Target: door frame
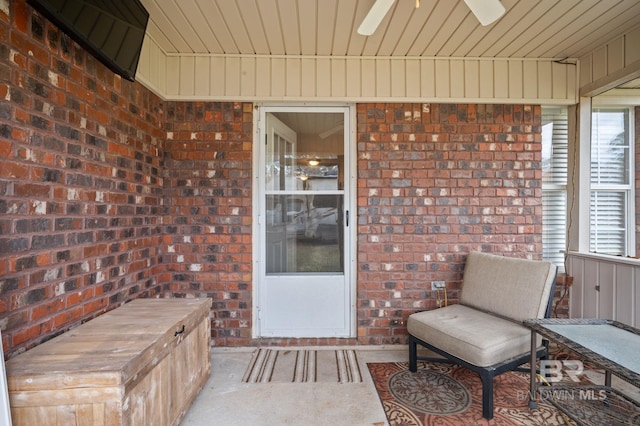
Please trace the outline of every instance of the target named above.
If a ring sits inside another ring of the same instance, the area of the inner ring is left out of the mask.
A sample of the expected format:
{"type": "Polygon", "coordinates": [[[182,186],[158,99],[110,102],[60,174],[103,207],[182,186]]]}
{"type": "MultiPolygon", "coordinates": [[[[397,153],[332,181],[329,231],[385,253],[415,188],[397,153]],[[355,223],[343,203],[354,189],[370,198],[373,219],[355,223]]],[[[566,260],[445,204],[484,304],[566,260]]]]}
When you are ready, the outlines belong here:
{"type": "Polygon", "coordinates": [[[345,230],[345,234],[350,240],[344,269],[345,279],[345,284],[349,286],[349,333],[345,338],[357,338],[357,199],[357,172],[356,105],[349,103],[263,103],[256,102],[254,106],[253,122],[254,132],[252,151],[252,295],[252,310],[251,333],[253,339],[260,338],[258,334],[260,317],[260,277],[262,236],[260,234],[260,223],[265,219],[260,217],[260,205],[263,195],[260,191],[259,177],[260,173],[260,153],[261,139],[260,130],[261,120],[266,112],[303,112],[308,109],[312,112],[321,112],[325,108],[347,108],[344,125],[348,124],[347,140],[345,144],[345,161],[348,161],[348,172],[345,176],[345,193],[349,194],[348,200],[345,200],[345,208],[349,210],[349,225],[345,230]]]}

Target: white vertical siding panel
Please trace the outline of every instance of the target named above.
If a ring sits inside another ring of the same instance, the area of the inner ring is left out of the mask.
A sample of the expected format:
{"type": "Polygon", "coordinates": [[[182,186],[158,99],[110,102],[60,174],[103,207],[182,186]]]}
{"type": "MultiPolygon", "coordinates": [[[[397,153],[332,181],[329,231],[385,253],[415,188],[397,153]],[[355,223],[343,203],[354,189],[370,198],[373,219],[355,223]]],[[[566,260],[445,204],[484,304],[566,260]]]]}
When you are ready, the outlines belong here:
{"type": "Polygon", "coordinates": [[[308,58],[303,58],[301,61],[301,96],[306,97],[315,97],[318,95],[317,88],[317,75],[318,71],[316,66],[316,62],[312,59],[308,58]]]}
{"type": "Polygon", "coordinates": [[[320,58],[317,62],[317,69],[315,70],[316,76],[316,96],[325,98],[331,97],[332,76],[331,69],[331,63],[330,59],[324,58],[320,58]]]}
{"type": "Polygon", "coordinates": [[[287,58],[286,61],[287,88],[286,92],[286,96],[297,97],[301,95],[301,60],[296,58],[287,58]]]}
{"type": "Polygon", "coordinates": [[[625,35],[625,66],[628,66],[632,64],[637,61],[640,61],[640,48],[637,47],[640,46],[640,27],[625,35]]]}
{"type": "Polygon", "coordinates": [[[617,265],[615,278],[614,311],[614,315],[608,319],[614,319],[623,323],[631,325],[633,322],[633,300],[634,268],[628,265],[617,265]]]}
{"type": "Polygon", "coordinates": [[[263,57],[260,57],[256,59],[255,89],[255,93],[257,97],[262,98],[269,97],[276,88],[283,92],[283,86],[284,80],[272,74],[272,69],[274,60],[263,57]]]}
{"type": "Polygon", "coordinates": [[[241,77],[242,69],[241,62],[240,58],[236,57],[227,57],[225,63],[225,89],[224,96],[240,96],[241,92],[241,77]]]}
{"type": "Polygon", "coordinates": [[[356,98],[362,96],[362,81],[361,68],[362,62],[357,59],[346,59],[346,92],[348,97],[356,98]]]}
{"type": "Polygon", "coordinates": [[[568,270],[573,279],[574,279],[573,284],[569,291],[570,304],[569,305],[569,316],[573,318],[584,318],[584,276],[585,264],[584,259],[573,257],[568,257],[569,265],[568,270]]]}
{"type": "Polygon", "coordinates": [[[144,64],[139,70],[142,81],[167,98],[238,99],[312,99],[348,99],[356,102],[376,98],[394,102],[404,102],[407,98],[440,102],[457,101],[468,99],[481,102],[518,102],[522,100],[546,102],[571,102],[576,89],[575,67],[543,61],[464,59],[369,58],[257,57],[227,56],[167,56],[160,52],[153,59],[154,51],[150,49],[141,57],[144,64]]]}
{"type": "Polygon", "coordinates": [[[166,55],[162,52],[156,42],[149,37],[145,37],[140,55],[138,66],[136,74],[136,79],[144,81],[153,90],[164,95],[167,93],[166,78],[165,80],[167,68],[166,55]]]}
{"type": "Polygon", "coordinates": [[[450,83],[450,61],[443,59],[436,59],[435,62],[435,96],[439,98],[448,98],[451,96],[450,83]]]}
{"type": "Polygon", "coordinates": [[[376,96],[376,74],[377,70],[375,66],[375,61],[369,59],[365,59],[361,61],[359,72],[360,71],[359,75],[361,82],[361,96],[366,97],[372,97],[376,96]],[[375,72],[370,72],[373,70],[375,72]]]}
{"type": "Polygon", "coordinates": [[[567,99],[578,99],[578,86],[577,65],[567,65],[566,76],[566,93],[567,99]]]}
{"type": "Polygon", "coordinates": [[[424,60],[420,62],[421,74],[421,88],[420,90],[423,97],[430,98],[435,98],[436,94],[436,86],[435,65],[435,61],[430,59],[428,60],[424,60]]]}
{"type": "Polygon", "coordinates": [[[152,81],[157,81],[156,87],[163,93],[166,93],[167,75],[167,56],[158,48],[153,50],[151,57],[152,58],[151,65],[151,77],[152,81]]]}
{"type": "Polygon", "coordinates": [[[140,52],[139,57],[138,64],[136,72],[136,77],[138,74],[146,76],[150,80],[155,82],[151,75],[150,71],[151,67],[151,51],[156,49],[155,43],[148,37],[150,36],[145,36],[140,52]]]}
{"type": "Polygon", "coordinates": [[[538,63],[538,97],[545,99],[550,99],[552,96],[553,87],[552,64],[548,62],[538,63]]]}
{"type": "Polygon", "coordinates": [[[607,56],[607,72],[610,74],[614,72],[618,71],[624,68],[625,64],[625,52],[624,37],[620,37],[608,43],[607,56]]]}
{"type": "Polygon", "coordinates": [[[467,60],[464,64],[464,96],[468,98],[480,98],[479,62],[476,60],[467,60]]]}
{"type": "MultiPolygon", "coordinates": [[[[286,93],[287,77],[286,60],[282,58],[274,58],[270,60],[270,74],[271,78],[270,85],[270,95],[279,98],[283,97],[286,93]]],[[[261,70],[258,68],[260,74],[261,70]]]]}
{"type": "Polygon", "coordinates": [[[181,95],[179,81],[178,77],[180,74],[180,58],[173,56],[167,58],[167,75],[171,77],[167,79],[167,96],[177,96],[181,95]]]}
{"type": "Polygon", "coordinates": [[[481,60],[479,65],[480,71],[479,79],[480,85],[480,98],[490,99],[494,97],[494,62],[489,60],[481,60]]]}
{"type": "Polygon", "coordinates": [[[346,60],[339,58],[341,59],[331,59],[331,78],[332,82],[331,87],[331,96],[341,98],[348,96],[346,91],[347,87],[346,60]]]}
{"type": "Polygon", "coordinates": [[[583,289],[584,293],[583,297],[582,316],[585,318],[598,318],[598,291],[590,291],[598,285],[598,262],[586,262],[585,264],[583,280],[583,289]]]}
{"type": "Polygon", "coordinates": [[[585,56],[580,59],[580,87],[587,85],[593,81],[593,56],[594,55],[590,54],[585,56]]]}
{"type": "Polygon", "coordinates": [[[557,63],[551,63],[553,80],[552,86],[552,97],[555,99],[565,99],[567,94],[567,68],[570,67],[574,69],[572,65],[561,64],[557,63]]]}
{"type": "Polygon", "coordinates": [[[523,66],[522,61],[518,60],[512,60],[508,62],[508,73],[509,97],[514,98],[523,98],[523,66]]]}
{"type": "Polygon", "coordinates": [[[406,64],[406,59],[393,59],[390,63],[390,83],[391,87],[390,91],[392,96],[397,97],[407,97],[406,87],[407,83],[406,64]]]}
{"type": "Polygon", "coordinates": [[[256,92],[256,63],[255,58],[248,58],[242,57],[240,60],[240,92],[241,96],[255,96],[256,92]]]}
{"type": "Polygon", "coordinates": [[[598,318],[615,320],[633,326],[637,328],[640,314],[640,265],[625,260],[620,262],[615,260],[584,257],[578,254],[569,254],[567,261],[568,272],[573,278],[573,284],[570,290],[570,318],[598,318]]]}
{"type": "Polygon", "coordinates": [[[210,86],[212,95],[218,95],[227,93],[226,86],[227,85],[226,78],[226,62],[227,62],[225,58],[215,56],[211,58],[210,65],[210,86]]]}
{"type": "Polygon", "coordinates": [[[195,57],[191,56],[181,57],[180,62],[180,72],[179,76],[180,86],[180,94],[182,95],[191,96],[195,94],[195,57]]]}
{"type": "Polygon", "coordinates": [[[506,61],[496,61],[494,64],[494,93],[496,97],[505,99],[509,97],[509,63],[506,61]]]}
{"type": "Polygon", "coordinates": [[[539,96],[538,87],[538,69],[536,61],[524,61],[523,64],[522,76],[523,92],[523,97],[526,99],[535,99],[539,96]]]}
{"type": "Polygon", "coordinates": [[[600,289],[598,292],[598,318],[609,319],[614,317],[614,288],[615,266],[614,264],[601,262],[599,263],[598,284],[600,289]]]}
{"type": "Polygon", "coordinates": [[[579,82],[580,90],[579,96],[593,96],[628,79],[635,78],[640,70],[640,50],[638,46],[640,42],[640,27],[636,27],[623,35],[592,51],[579,58],[580,66],[580,78],[579,82]]]}
{"type": "Polygon", "coordinates": [[[383,97],[389,97],[391,94],[391,60],[387,59],[380,59],[375,61],[375,65],[376,75],[375,92],[376,96],[383,97]]]}
{"type": "Polygon", "coordinates": [[[195,79],[194,83],[195,85],[194,92],[195,90],[195,95],[199,96],[210,95],[210,58],[205,56],[197,56],[195,59],[195,79]]]}
{"type": "Polygon", "coordinates": [[[592,72],[592,76],[593,80],[598,80],[598,79],[606,77],[608,73],[607,70],[607,46],[603,46],[593,52],[592,72]]]}
{"type": "Polygon", "coordinates": [[[405,84],[406,96],[412,98],[418,98],[422,96],[422,92],[421,87],[423,79],[421,72],[420,65],[420,61],[416,60],[406,60],[406,70],[405,72],[406,80],[405,84]]]}
{"type": "Polygon", "coordinates": [[[465,85],[464,62],[461,60],[450,60],[450,89],[451,97],[460,99],[465,97],[465,85]]]}

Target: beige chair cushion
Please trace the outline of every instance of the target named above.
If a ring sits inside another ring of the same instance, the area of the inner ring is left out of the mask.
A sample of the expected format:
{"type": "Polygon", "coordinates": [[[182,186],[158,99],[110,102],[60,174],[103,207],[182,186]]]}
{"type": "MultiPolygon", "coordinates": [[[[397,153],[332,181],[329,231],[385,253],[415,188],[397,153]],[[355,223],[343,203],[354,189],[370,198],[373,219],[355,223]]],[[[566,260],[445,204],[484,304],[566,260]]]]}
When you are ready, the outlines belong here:
{"type": "Polygon", "coordinates": [[[408,320],[408,330],[410,334],[442,350],[474,365],[482,367],[490,366],[530,351],[531,337],[531,331],[526,327],[494,316],[463,305],[451,305],[443,308],[411,314],[408,320]]]}
{"type": "Polygon", "coordinates": [[[556,266],[548,262],[511,258],[478,252],[470,252],[466,260],[460,299],[461,304],[497,314],[506,317],[521,321],[532,318],[543,318],[545,313],[552,285],[556,275],[556,266]]]}

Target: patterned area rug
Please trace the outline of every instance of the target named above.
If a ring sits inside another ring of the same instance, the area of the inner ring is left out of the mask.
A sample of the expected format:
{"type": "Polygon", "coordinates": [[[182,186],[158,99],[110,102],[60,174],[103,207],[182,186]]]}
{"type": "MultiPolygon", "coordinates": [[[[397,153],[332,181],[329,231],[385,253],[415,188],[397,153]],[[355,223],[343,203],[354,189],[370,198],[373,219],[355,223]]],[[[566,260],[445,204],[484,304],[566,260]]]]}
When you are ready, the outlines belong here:
{"type": "Polygon", "coordinates": [[[536,410],[529,410],[528,402],[529,377],[527,373],[510,372],[497,376],[494,380],[494,417],[490,422],[482,417],[482,401],[481,382],[477,374],[463,367],[443,363],[419,362],[417,373],[411,374],[408,370],[408,363],[371,363],[367,364],[390,425],[511,425],[568,425],[575,424],[548,402],[540,401],[536,410]]]}
{"type": "Polygon", "coordinates": [[[255,351],[244,375],[243,382],[249,383],[290,382],[322,382],[355,383],[363,382],[355,350],[277,350],[260,348],[255,351]]]}

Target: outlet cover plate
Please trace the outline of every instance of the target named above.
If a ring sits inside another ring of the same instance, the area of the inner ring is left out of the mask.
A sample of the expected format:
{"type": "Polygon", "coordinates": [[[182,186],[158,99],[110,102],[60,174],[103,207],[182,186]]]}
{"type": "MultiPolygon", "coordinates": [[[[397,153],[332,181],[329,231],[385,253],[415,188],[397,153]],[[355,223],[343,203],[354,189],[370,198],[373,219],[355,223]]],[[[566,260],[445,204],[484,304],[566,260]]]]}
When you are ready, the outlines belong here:
{"type": "Polygon", "coordinates": [[[434,291],[440,289],[445,289],[446,287],[445,281],[431,281],[431,289],[434,291]]]}

